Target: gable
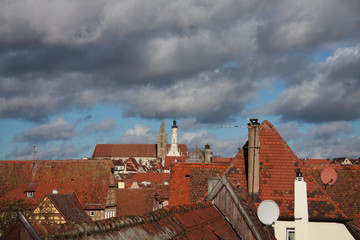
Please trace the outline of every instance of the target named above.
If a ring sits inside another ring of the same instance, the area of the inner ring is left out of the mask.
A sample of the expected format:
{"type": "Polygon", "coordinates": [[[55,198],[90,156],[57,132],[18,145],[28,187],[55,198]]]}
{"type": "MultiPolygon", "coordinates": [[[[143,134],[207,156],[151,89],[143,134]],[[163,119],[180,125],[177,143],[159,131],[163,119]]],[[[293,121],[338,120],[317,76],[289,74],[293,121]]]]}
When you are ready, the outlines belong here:
{"type": "MultiPolygon", "coordinates": [[[[343,213],[325,192],[313,177],[307,170],[273,126],[270,122],[264,121],[260,127],[259,140],[260,138],[260,157],[259,161],[260,167],[260,180],[259,201],[257,205],[264,200],[273,200],[280,206],[280,218],[294,218],[294,181],[296,169],[300,168],[307,183],[308,199],[309,217],[315,219],[325,218],[332,219],[342,219],[347,218],[343,213]]],[[[247,193],[247,145],[245,145],[237,155],[229,166],[226,173],[227,178],[234,188],[238,188],[242,193],[247,193]]]]}

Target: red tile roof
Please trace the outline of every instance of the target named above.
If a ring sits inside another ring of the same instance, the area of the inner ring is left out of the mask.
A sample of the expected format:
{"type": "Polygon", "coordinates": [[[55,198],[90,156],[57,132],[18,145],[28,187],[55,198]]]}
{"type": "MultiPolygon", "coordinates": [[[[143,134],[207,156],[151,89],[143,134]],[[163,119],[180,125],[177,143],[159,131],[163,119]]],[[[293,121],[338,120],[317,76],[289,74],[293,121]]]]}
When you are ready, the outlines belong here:
{"type": "Polygon", "coordinates": [[[31,203],[35,207],[46,194],[51,194],[54,188],[60,193],[69,193],[76,192],[85,209],[101,209],[105,208],[107,193],[110,182],[111,172],[111,164],[106,161],[72,160],[39,160],[35,161],[0,161],[0,183],[6,186],[8,191],[3,198],[10,199],[21,199],[31,203]],[[29,187],[27,183],[36,183],[37,185],[33,198],[27,198],[24,192],[29,187]]]}
{"type": "Polygon", "coordinates": [[[68,224],[59,225],[37,224],[32,224],[39,235],[43,237],[46,235],[49,239],[62,238],[70,239],[88,236],[95,239],[153,239],[191,239],[195,240],[200,239],[240,239],[212,204],[207,202],[170,208],[169,210],[162,209],[142,216],[114,218],[90,223],[84,223],[80,225],[68,224]]]}
{"type": "MultiPolygon", "coordinates": [[[[150,157],[157,158],[157,144],[97,144],[93,153],[92,158],[97,158],[118,157],[150,157]]],[[[184,154],[188,154],[188,149],[186,144],[178,144],[179,150],[184,154]]],[[[167,148],[170,149],[171,144],[168,144],[167,148]]]]}
{"type": "MultiPolygon", "coordinates": [[[[356,226],[360,228],[360,166],[338,166],[332,164],[331,167],[336,170],[337,175],[337,179],[335,183],[326,187],[326,192],[335,202],[339,207],[352,221],[356,226]]],[[[321,171],[328,166],[306,166],[307,170],[311,173],[320,184],[324,190],[325,186],[321,180],[321,171]]]]}
{"type": "Polygon", "coordinates": [[[170,178],[170,173],[160,173],[148,172],[146,173],[141,173],[129,174],[127,178],[126,179],[130,181],[137,181],[139,184],[143,182],[144,181],[151,182],[151,184],[163,184],[166,182],[168,182],[169,184],[170,178]]]}
{"type": "Polygon", "coordinates": [[[328,159],[305,159],[304,161],[304,165],[307,166],[323,165],[329,165],[330,163],[328,159]]]}
{"type": "Polygon", "coordinates": [[[156,144],[97,144],[93,153],[92,158],[103,157],[156,157],[157,155],[156,148],[156,144]]]}
{"type": "MultiPolygon", "coordinates": [[[[270,122],[264,121],[260,127],[260,186],[259,195],[260,201],[269,199],[273,200],[280,206],[280,218],[294,218],[294,181],[296,168],[300,168],[307,183],[308,199],[309,217],[314,219],[319,218],[344,219],[346,216],[326,193],[289,147],[270,122]]],[[[227,170],[227,178],[234,188],[240,189],[243,192],[247,192],[247,174],[246,165],[247,157],[243,148],[235,157],[227,170]]]]}
{"type": "Polygon", "coordinates": [[[116,189],[117,195],[117,202],[118,202],[116,211],[117,217],[124,216],[137,216],[145,214],[153,211],[155,196],[155,191],[152,189],[146,189],[138,188],[136,189],[116,189]]]}
{"type": "Polygon", "coordinates": [[[179,162],[185,162],[187,158],[185,155],[181,155],[183,156],[166,156],[165,159],[164,164],[164,168],[165,170],[169,170],[174,163],[179,162]]]}
{"type": "Polygon", "coordinates": [[[222,164],[216,164],[194,163],[177,163],[172,166],[171,171],[170,183],[169,202],[170,205],[180,205],[188,203],[193,203],[203,199],[208,189],[208,178],[218,176],[220,177],[225,170],[227,166],[222,164]]]}
{"type": "Polygon", "coordinates": [[[213,158],[212,163],[218,163],[229,164],[232,160],[232,158],[224,158],[216,157],[218,158],[213,158]]]}
{"type": "Polygon", "coordinates": [[[72,193],[68,194],[48,194],[46,195],[65,219],[67,221],[73,222],[74,223],[78,223],[87,222],[91,221],[90,217],[86,214],[84,210],[75,193],[72,193]]]}

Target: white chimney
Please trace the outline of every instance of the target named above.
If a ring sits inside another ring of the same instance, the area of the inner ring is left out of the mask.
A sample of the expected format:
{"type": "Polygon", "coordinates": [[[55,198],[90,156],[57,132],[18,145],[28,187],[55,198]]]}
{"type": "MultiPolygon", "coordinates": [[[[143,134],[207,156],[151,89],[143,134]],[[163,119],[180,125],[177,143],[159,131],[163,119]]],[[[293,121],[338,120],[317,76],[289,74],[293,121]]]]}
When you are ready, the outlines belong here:
{"type": "Polygon", "coordinates": [[[52,192],[52,194],[58,194],[58,190],[57,189],[53,189],[52,192]]]}
{"type": "Polygon", "coordinates": [[[307,190],[307,185],[302,174],[298,168],[295,179],[294,184],[294,206],[295,228],[295,239],[297,240],[308,239],[308,213],[307,190]]]}

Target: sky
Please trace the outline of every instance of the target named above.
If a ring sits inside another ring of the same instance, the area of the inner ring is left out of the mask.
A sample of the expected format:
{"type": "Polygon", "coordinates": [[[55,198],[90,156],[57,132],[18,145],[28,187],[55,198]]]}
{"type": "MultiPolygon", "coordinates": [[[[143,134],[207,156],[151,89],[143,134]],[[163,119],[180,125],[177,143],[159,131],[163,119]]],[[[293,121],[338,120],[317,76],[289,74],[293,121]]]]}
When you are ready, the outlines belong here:
{"type": "Polygon", "coordinates": [[[62,159],[90,157],[97,143],[155,143],[163,119],[170,139],[172,122],[175,117],[179,127],[179,143],[186,144],[190,150],[210,144],[214,156],[234,157],[247,138],[247,128],[224,128],[224,124],[246,126],[250,117],[270,121],[299,158],[360,158],[360,0],[223,0],[215,1],[121,0],[0,0],[0,160],[62,159]]]}

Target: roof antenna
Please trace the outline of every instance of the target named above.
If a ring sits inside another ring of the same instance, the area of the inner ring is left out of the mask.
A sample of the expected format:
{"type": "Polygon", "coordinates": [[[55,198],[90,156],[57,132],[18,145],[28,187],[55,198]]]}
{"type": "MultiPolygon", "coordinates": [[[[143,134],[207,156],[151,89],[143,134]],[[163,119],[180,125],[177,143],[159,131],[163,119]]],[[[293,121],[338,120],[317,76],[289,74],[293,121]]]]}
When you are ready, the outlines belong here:
{"type": "Polygon", "coordinates": [[[33,148],[33,160],[36,160],[36,153],[37,153],[36,149],[36,145],[34,145],[33,148]]]}

